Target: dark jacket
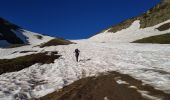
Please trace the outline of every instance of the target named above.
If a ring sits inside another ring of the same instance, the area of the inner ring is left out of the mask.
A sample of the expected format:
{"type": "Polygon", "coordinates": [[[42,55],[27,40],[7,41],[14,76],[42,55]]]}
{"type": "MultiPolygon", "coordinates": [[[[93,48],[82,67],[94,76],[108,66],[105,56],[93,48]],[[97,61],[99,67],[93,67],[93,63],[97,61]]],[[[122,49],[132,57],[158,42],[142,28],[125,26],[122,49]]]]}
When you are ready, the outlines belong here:
{"type": "Polygon", "coordinates": [[[75,55],[78,56],[79,56],[79,52],[81,52],[77,49],[75,49],[75,55]]]}

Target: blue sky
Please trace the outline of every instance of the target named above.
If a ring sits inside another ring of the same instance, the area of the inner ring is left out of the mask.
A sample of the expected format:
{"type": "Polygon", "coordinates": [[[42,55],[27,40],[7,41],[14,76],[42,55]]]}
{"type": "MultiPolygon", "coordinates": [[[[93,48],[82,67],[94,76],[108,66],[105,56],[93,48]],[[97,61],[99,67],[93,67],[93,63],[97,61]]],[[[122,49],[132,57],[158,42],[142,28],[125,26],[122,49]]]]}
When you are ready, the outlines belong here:
{"type": "Polygon", "coordinates": [[[124,20],[141,14],[155,5],[161,1],[159,0],[1,0],[0,5],[0,17],[4,17],[3,18],[24,28],[31,31],[46,34],[48,35],[62,37],[68,39],[78,39],[87,38],[99,32],[124,20]]]}

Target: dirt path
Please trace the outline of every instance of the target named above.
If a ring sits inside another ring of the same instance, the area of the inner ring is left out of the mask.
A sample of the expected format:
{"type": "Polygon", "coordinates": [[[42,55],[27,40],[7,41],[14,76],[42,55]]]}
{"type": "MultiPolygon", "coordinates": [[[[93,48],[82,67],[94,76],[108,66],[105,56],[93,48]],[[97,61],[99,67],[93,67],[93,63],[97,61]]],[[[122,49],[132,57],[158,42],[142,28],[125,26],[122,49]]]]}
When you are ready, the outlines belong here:
{"type": "Polygon", "coordinates": [[[170,99],[170,94],[167,94],[159,90],[154,89],[152,86],[147,85],[143,85],[141,81],[135,79],[125,74],[121,74],[117,72],[109,72],[111,73],[103,74],[102,76],[102,74],[96,77],[90,77],[81,79],[65,87],[57,92],[57,91],[40,98],[40,99],[37,100],[156,100],[160,99],[164,100],[168,100],[169,97],[170,99]]]}

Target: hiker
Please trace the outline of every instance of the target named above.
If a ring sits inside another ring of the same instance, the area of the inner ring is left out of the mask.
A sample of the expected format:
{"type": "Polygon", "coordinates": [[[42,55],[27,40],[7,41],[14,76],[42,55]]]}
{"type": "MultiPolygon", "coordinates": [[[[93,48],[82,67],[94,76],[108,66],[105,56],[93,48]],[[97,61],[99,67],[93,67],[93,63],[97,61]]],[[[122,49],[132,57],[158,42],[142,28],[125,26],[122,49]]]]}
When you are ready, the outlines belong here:
{"type": "Polygon", "coordinates": [[[74,53],[75,53],[76,60],[78,63],[78,59],[80,51],[77,49],[75,49],[74,53]]]}

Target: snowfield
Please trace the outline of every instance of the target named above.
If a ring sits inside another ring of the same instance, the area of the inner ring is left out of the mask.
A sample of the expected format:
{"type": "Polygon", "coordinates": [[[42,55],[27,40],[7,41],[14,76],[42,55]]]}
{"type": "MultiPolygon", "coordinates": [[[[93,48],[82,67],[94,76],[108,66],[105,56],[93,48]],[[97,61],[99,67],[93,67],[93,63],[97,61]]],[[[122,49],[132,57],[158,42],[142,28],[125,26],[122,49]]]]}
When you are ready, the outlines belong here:
{"type": "MultiPolygon", "coordinates": [[[[37,98],[45,95],[61,88],[64,86],[69,84],[83,77],[98,75],[98,73],[103,72],[112,71],[116,71],[127,74],[137,79],[142,80],[144,84],[149,84],[153,86],[157,89],[170,93],[170,68],[169,70],[170,62],[170,45],[148,44],[143,44],[121,43],[103,43],[93,42],[86,40],[82,40],[78,41],[75,41],[79,44],[73,44],[65,46],[56,46],[44,48],[44,51],[58,51],[63,56],[55,60],[55,63],[40,65],[41,64],[36,64],[29,67],[20,71],[16,72],[7,73],[0,75],[0,100],[10,100],[18,98],[37,98]],[[73,53],[75,48],[79,48],[81,52],[80,58],[80,62],[77,63],[73,53]]],[[[5,59],[2,56],[0,57],[5,59]]]]}
{"type": "MultiPolygon", "coordinates": [[[[137,79],[142,80],[143,84],[148,84],[154,87],[167,93],[170,93],[170,45],[168,44],[165,45],[161,44],[143,44],[127,43],[141,38],[154,35],[162,34],[170,32],[170,30],[162,31],[161,32],[155,29],[156,28],[165,23],[170,22],[170,20],[167,21],[151,28],[139,29],[139,21],[135,21],[129,28],[123,30],[116,33],[102,33],[95,36],[89,39],[85,40],[75,40],[76,44],[57,46],[46,47],[44,48],[34,47],[34,45],[19,47],[18,48],[4,49],[0,48],[0,59],[10,59],[30,54],[48,51],[58,51],[61,56],[60,58],[55,60],[55,63],[40,65],[41,64],[36,64],[17,72],[5,73],[0,76],[0,100],[8,100],[21,99],[36,98],[40,97],[57,90],[75,81],[84,77],[92,76],[96,76],[100,73],[111,71],[116,71],[125,74],[127,74],[137,79]],[[80,60],[77,64],[73,52],[77,47],[80,51],[80,60]],[[20,53],[18,51],[35,51],[37,52],[20,53]]],[[[46,37],[42,40],[35,41],[34,37],[31,32],[25,31],[28,37],[32,37],[29,41],[33,44],[36,43],[42,43],[51,39],[51,37],[46,37]]],[[[121,81],[118,82],[121,84],[121,81]]]]}

